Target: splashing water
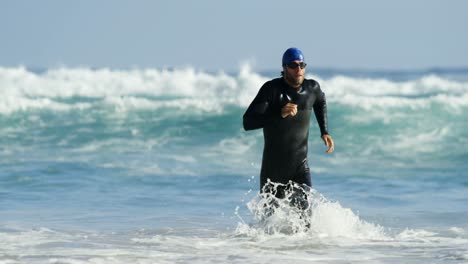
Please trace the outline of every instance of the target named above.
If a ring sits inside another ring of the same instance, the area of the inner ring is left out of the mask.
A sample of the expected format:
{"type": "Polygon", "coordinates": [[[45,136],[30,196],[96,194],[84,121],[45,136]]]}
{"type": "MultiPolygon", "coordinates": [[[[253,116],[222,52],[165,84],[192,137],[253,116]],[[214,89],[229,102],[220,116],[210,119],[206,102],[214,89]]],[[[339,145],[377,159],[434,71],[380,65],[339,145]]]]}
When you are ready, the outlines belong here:
{"type": "Polygon", "coordinates": [[[274,235],[291,235],[308,236],[318,238],[327,238],[334,239],[338,238],[366,240],[386,240],[390,239],[385,232],[383,227],[360,219],[351,209],[342,207],[338,201],[330,201],[316,190],[312,188],[305,187],[290,183],[286,184],[274,183],[269,182],[268,189],[264,188],[264,190],[246,204],[255,223],[248,225],[239,213],[239,208],[236,209],[236,214],[239,218],[241,222],[237,226],[236,233],[241,236],[258,237],[274,235]]]}

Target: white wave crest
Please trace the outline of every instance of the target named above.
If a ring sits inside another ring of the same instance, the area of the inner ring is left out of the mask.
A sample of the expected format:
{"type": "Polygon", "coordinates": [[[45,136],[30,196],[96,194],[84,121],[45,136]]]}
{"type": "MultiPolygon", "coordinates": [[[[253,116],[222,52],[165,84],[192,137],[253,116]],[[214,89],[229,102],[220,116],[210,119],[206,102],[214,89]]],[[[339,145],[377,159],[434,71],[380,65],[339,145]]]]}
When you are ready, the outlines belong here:
{"type": "MultiPolygon", "coordinates": [[[[163,107],[190,108],[206,111],[221,111],[226,106],[232,105],[244,108],[250,103],[263,83],[271,78],[252,71],[250,64],[243,64],[237,75],[229,75],[223,72],[211,73],[200,71],[190,67],[177,69],[142,69],[122,70],[79,68],[66,68],[50,69],[43,73],[35,73],[23,67],[11,68],[0,68],[0,113],[8,114],[17,111],[26,111],[30,109],[49,109],[55,111],[62,111],[87,108],[104,105],[113,105],[119,110],[143,109],[163,107]],[[79,98],[99,99],[92,103],[79,101],[79,98]]],[[[336,76],[326,80],[311,75],[307,76],[318,79],[330,102],[365,109],[396,107],[424,108],[433,103],[449,105],[451,107],[463,107],[468,105],[468,83],[450,80],[436,75],[430,75],[404,82],[398,82],[382,79],[357,78],[346,76],[336,76]]]]}
{"type": "Polygon", "coordinates": [[[457,107],[468,106],[468,83],[450,80],[434,75],[423,76],[419,79],[402,82],[396,82],[383,79],[375,79],[355,78],[343,76],[338,76],[321,82],[329,100],[337,103],[367,109],[365,110],[399,107],[408,107],[412,109],[426,108],[432,103],[436,103],[453,107],[457,107]]]}

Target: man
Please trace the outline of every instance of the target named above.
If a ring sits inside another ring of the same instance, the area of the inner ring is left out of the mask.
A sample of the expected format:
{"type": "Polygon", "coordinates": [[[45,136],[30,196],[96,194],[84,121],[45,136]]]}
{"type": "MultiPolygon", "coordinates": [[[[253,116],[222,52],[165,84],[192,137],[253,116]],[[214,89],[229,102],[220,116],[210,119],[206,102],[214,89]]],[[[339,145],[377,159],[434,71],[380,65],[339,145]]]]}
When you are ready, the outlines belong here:
{"type": "Polygon", "coordinates": [[[305,71],[306,65],[303,54],[298,48],[290,48],[285,51],[282,60],[282,78],[273,79],[264,84],[253,101],[248,108],[243,117],[243,125],[245,130],[263,128],[264,140],[264,150],[261,170],[260,185],[262,192],[270,192],[279,198],[284,198],[286,190],[292,190],[291,185],[307,188],[312,186],[309,167],[307,160],[309,128],[312,108],[319,126],[322,138],[328,148],[327,153],[334,152],[334,143],[327,129],[327,112],[325,96],[316,80],[305,79],[305,71]],[[278,189],[271,183],[280,183],[278,189]]]}

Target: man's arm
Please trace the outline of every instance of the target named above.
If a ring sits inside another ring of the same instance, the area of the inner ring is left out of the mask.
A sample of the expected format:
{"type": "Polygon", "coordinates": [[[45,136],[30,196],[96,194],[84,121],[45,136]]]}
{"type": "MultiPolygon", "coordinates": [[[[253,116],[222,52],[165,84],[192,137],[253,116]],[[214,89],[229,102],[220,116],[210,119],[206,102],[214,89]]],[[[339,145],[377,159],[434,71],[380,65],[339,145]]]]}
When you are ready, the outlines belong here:
{"type": "Polygon", "coordinates": [[[271,99],[269,95],[271,91],[269,91],[269,81],[261,87],[259,92],[246,111],[243,116],[243,125],[245,130],[252,130],[262,128],[272,120],[271,107],[271,99]]]}
{"type": "Polygon", "coordinates": [[[325,96],[325,94],[318,87],[318,91],[316,93],[316,100],[313,105],[314,113],[320,129],[321,135],[322,136],[328,134],[327,112],[327,106],[325,96]]]}
{"type": "Polygon", "coordinates": [[[316,95],[316,100],[313,106],[314,112],[321,132],[321,136],[325,144],[328,148],[327,152],[325,153],[330,153],[334,151],[334,143],[332,138],[329,134],[328,132],[327,113],[327,107],[325,95],[318,86],[318,89],[316,95]]]}

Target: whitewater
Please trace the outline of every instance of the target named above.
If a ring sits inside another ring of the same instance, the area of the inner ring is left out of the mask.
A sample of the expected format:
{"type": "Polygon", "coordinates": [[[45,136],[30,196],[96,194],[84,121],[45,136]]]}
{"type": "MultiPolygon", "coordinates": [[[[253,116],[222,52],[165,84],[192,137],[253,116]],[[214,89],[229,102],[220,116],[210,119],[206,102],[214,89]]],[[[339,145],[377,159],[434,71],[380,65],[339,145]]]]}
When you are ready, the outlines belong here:
{"type": "Polygon", "coordinates": [[[150,69],[60,68],[33,70],[23,67],[0,67],[0,263],[315,263],[468,263],[468,121],[468,70],[386,71],[356,71],[308,69],[306,78],[317,79],[327,97],[330,132],[336,145],[334,154],[326,155],[315,119],[311,123],[309,141],[309,160],[314,188],[310,192],[310,210],[307,221],[284,201],[277,201],[279,206],[273,215],[267,214],[264,207],[272,198],[259,195],[259,176],[263,143],[261,130],[245,132],[242,128],[242,114],[265,81],[279,76],[279,71],[256,72],[248,65],[243,65],[238,72],[208,72],[188,67],[182,68],[150,69]]]}

